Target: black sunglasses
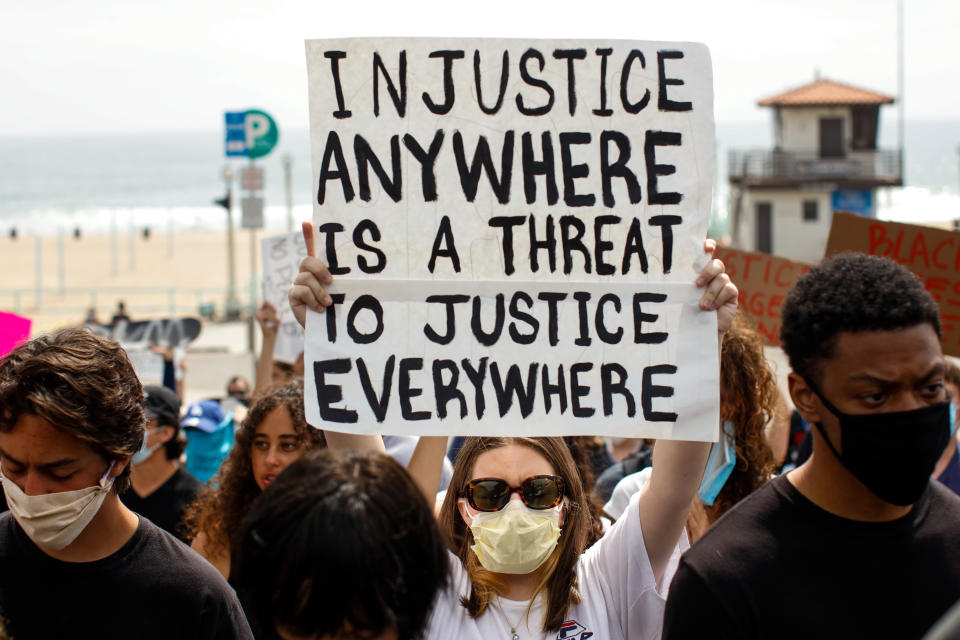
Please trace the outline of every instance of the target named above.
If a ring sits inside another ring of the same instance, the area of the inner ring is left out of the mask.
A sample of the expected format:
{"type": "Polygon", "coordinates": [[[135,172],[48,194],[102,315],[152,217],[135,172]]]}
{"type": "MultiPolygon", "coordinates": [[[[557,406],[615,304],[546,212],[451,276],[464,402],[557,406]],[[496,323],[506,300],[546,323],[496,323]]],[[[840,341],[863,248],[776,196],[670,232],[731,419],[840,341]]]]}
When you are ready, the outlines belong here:
{"type": "Polygon", "coordinates": [[[471,480],[467,483],[464,493],[469,505],[475,510],[483,512],[492,512],[501,510],[507,505],[513,492],[518,492],[524,504],[533,509],[543,510],[555,507],[560,504],[563,498],[565,485],[562,477],[555,475],[536,475],[524,479],[518,487],[513,487],[505,480],[498,478],[479,478],[471,480]]]}

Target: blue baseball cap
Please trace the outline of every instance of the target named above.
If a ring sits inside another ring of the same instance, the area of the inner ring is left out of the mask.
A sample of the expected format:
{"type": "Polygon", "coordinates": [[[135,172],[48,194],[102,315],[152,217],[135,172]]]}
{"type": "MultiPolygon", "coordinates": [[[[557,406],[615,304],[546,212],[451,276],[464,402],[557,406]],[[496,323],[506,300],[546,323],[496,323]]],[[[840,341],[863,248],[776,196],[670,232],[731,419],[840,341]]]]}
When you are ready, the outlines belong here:
{"type": "Polygon", "coordinates": [[[183,419],[180,423],[181,428],[191,428],[198,429],[207,433],[212,433],[218,430],[221,426],[225,419],[224,413],[219,403],[214,400],[205,400],[193,403],[189,406],[183,419]]]}

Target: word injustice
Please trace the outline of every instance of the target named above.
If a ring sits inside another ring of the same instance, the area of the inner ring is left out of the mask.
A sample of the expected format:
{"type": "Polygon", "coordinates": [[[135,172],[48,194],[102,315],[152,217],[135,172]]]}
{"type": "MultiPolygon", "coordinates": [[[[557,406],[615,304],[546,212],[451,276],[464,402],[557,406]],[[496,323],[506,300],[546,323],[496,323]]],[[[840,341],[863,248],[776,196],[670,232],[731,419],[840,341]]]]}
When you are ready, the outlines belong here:
{"type": "MultiPolygon", "coordinates": [[[[520,92],[515,95],[514,103],[518,112],[526,116],[543,116],[549,114],[555,105],[557,91],[544,76],[557,75],[555,69],[547,69],[549,58],[536,48],[529,48],[520,55],[515,71],[511,64],[509,51],[502,51],[497,97],[489,106],[483,95],[483,75],[480,50],[474,50],[472,58],[476,106],[486,115],[495,115],[503,108],[511,72],[518,72],[523,83],[540,95],[535,99],[520,92]],[[542,75],[546,68],[550,73],[542,75]]],[[[624,58],[616,80],[619,90],[619,105],[627,114],[639,114],[651,103],[651,89],[643,83],[648,78],[646,56],[639,49],[631,49],[624,58]]],[[[390,74],[379,52],[374,51],[369,84],[372,90],[374,116],[381,116],[380,88],[382,78],[397,115],[406,117],[408,104],[407,51],[402,49],[398,54],[396,79],[390,74]]],[[[428,54],[428,59],[435,60],[436,73],[442,78],[442,96],[432,96],[424,90],[420,96],[421,103],[434,115],[445,115],[453,109],[456,100],[454,64],[465,57],[465,50],[437,50],[428,54]]],[[[671,75],[667,68],[669,61],[684,59],[684,52],[677,50],[658,50],[656,54],[657,76],[657,108],[661,111],[691,111],[692,102],[672,100],[668,93],[668,87],[685,85],[684,80],[671,75]]],[[[585,48],[553,50],[551,64],[565,68],[567,109],[571,117],[577,113],[577,61],[586,60],[588,53],[585,48]]],[[[330,60],[331,77],[338,107],[332,114],[337,119],[350,118],[353,114],[345,100],[341,68],[350,66],[347,52],[338,50],[324,51],[324,57],[330,60]]],[[[613,48],[596,48],[593,54],[600,58],[598,104],[591,112],[600,117],[614,115],[608,100],[608,60],[614,52],[613,48]]],[[[427,77],[429,71],[418,66],[416,78],[427,77]]]]}
{"type": "MultiPolygon", "coordinates": [[[[576,418],[589,418],[598,412],[594,403],[599,403],[605,416],[613,415],[616,402],[623,405],[625,418],[634,417],[637,412],[636,389],[629,388],[627,369],[618,363],[601,363],[599,389],[586,383],[582,377],[589,376],[594,368],[593,362],[578,362],[568,366],[569,383],[562,363],[553,371],[547,365],[534,362],[526,366],[526,381],[519,365],[511,364],[504,373],[500,364],[483,356],[478,362],[464,357],[459,363],[451,359],[436,359],[429,365],[436,416],[442,420],[449,416],[448,404],[455,402],[460,420],[466,418],[472,409],[478,420],[486,413],[488,395],[491,389],[499,417],[507,416],[515,402],[523,419],[531,415],[539,402],[548,416],[552,411],[560,415],[569,413],[576,418]],[[469,402],[461,387],[473,390],[473,403],[469,402]],[[468,382],[461,385],[461,371],[468,382]]],[[[357,409],[333,406],[343,401],[342,386],[329,382],[334,376],[352,373],[354,366],[370,410],[380,423],[386,419],[391,398],[395,395],[400,404],[400,412],[405,421],[431,420],[433,412],[422,407],[414,409],[413,399],[424,394],[423,388],[414,386],[413,374],[424,369],[424,358],[401,358],[398,367],[396,355],[390,355],[385,362],[379,389],[375,387],[368,365],[363,358],[342,358],[317,361],[313,364],[320,416],[326,423],[358,423],[359,417],[357,409]],[[398,383],[393,390],[394,369],[398,369],[398,383]]],[[[654,376],[675,375],[678,368],[668,363],[643,367],[639,386],[640,406],[644,420],[651,422],[677,422],[677,413],[654,410],[653,400],[659,397],[668,398],[674,395],[674,387],[654,383],[654,376]]]]}

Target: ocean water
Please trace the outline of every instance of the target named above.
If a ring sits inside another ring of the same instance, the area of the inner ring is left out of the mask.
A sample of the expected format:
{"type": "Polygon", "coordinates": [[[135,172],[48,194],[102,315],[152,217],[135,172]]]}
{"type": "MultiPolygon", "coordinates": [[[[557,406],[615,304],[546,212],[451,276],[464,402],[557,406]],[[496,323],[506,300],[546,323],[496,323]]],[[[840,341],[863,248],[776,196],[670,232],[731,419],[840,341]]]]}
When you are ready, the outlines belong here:
{"type": "MultiPolygon", "coordinates": [[[[227,221],[223,209],[211,202],[225,194],[222,132],[201,133],[51,137],[0,137],[0,234],[16,228],[19,234],[56,234],[59,230],[95,233],[148,227],[159,232],[191,230],[224,230],[227,221]]],[[[906,123],[906,187],[882,190],[878,198],[879,217],[907,221],[949,220],[960,217],[960,198],[958,194],[960,119],[945,121],[915,121],[906,123]]],[[[283,131],[277,149],[257,162],[265,171],[265,228],[277,232],[287,229],[287,212],[282,157],[291,157],[293,217],[294,222],[311,217],[311,173],[308,131],[283,131]]],[[[718,168],[714,201],[714,231],[724,231],[730,195],[726,180],[726,157],[729,149],[770,149],[773,128],[767,123],[719,123],[717,127],[718,168]]],[[[895,125],[889,121],[879,134],[882,148],[895,147],[895,125]]],[[[237,170],[246,163],[234,160],[230,164],[237,170]]]]}

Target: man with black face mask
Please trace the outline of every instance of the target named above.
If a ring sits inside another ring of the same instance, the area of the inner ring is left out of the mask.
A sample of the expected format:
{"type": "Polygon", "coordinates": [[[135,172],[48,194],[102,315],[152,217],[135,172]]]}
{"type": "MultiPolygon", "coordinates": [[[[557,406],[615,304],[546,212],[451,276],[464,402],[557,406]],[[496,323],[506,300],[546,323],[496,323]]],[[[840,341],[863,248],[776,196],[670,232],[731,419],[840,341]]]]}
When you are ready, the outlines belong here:
{"type": "Polygon", "coordinates": [[[783,305],[781,339],[792,369],[787,381],[797,411],[813,426],[813,455],[801,467],[769,483],[731,510],[684,556],[670,588],[663,638],[920,638],[960,596],[960,498],[929,478],[950,437],[949,404],[945,390],[938,307],[915,276],[890,260],[856,254],[840,254],[813,268],[795,284],[783,305]]]}

